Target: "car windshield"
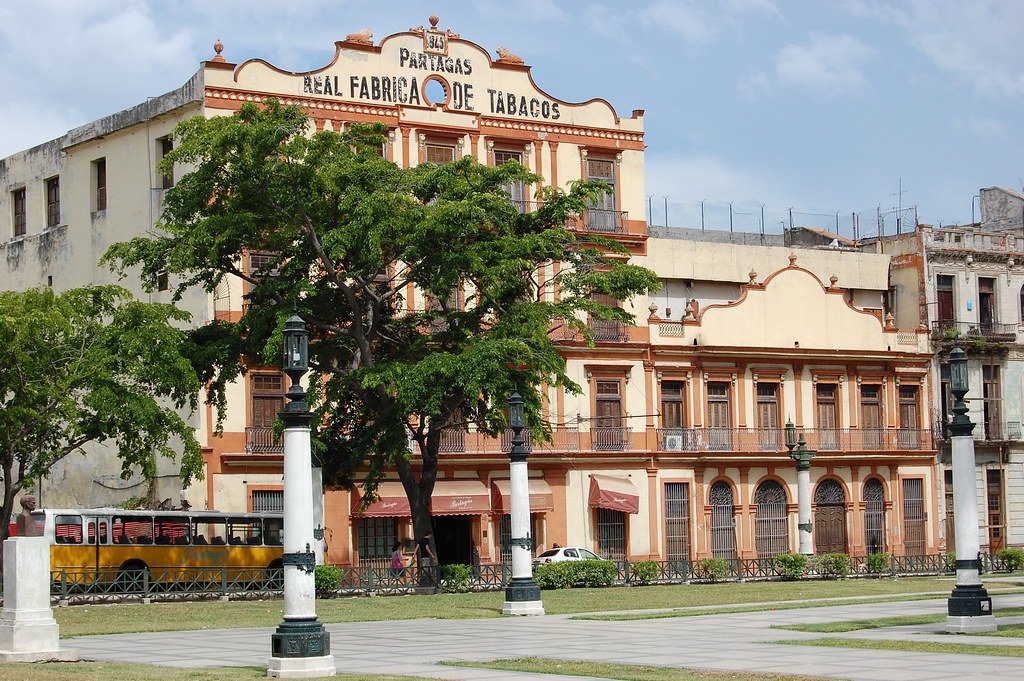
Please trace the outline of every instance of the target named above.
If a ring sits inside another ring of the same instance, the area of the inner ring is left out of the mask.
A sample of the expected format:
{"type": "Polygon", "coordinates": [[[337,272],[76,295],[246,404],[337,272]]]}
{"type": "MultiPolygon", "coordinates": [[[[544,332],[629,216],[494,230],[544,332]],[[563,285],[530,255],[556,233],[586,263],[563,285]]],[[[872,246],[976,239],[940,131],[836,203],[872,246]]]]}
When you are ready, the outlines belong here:
{"type": "Polygon", "coordinates": [[[560,549],[550,549],[537,556],[542,558],[545,557],[549,557],[557,555],[560,549]]]}

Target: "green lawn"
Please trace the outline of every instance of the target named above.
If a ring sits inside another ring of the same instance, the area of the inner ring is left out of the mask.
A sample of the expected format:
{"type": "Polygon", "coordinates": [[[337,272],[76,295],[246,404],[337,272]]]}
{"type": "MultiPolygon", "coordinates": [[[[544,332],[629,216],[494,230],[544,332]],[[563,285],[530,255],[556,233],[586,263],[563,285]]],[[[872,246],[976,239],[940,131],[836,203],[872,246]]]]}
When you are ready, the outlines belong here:
{"type": "MultiPolygon", "coordinates": [[[[772,628],[798,631],[822,633],[840,633],[859,630],[893,627],[942,622],[946,620],[947,615],[943,614],[923,615],[876,618],[861,620],[830,622],[814,624],[776,625],[772,628]]],[[[1004,625],[999,627],[999,632],[989,632],[984,635],[1007,636],[1021,636],[1020,631],[1024,629],[1024,625],[1004,625]]],[[[998,617],[1008,617],[1024,615],[1024,608],[1007,608],[995,610],[994,615],[998,617]]]]}
{"type": "MultiPolygon", "coordinates": [[[[544,591],[542,595],[546,613],[560,614],[664,608],[686,608],[826,598],[877,597],[930,592],[944,598],[952,588],[950,579],[926,578],[780,582],[759,582],[544,591]]],[[[108,633],[276,626],[283,618],[283,602],[278,600],[220,602],[216,601],[139,604],[77,605],[53,610],[63,637],[108,633]]],[[[319,618],[324,623],[430,618],[475,618],[500,616],[505,593],[500,592],[343,598],[319,600],[317,604],[319,618]]]]}
{"type": "Polygon", "coordinates": [[[817,677],[785,675],[769,673],[735,672],[726,672],[658,667],[554,660],[542,658],[522,658],[518,659],[496,660],[489,663],[451,663],[451,666],[457,666],[525,672],[540,674],[556,674],[599,677],[606,679],[620,679],[624,681],[825,681],[817,677]]]}
{"type": "Polygon", "coordinates": [[[823,638],[822,639],[806,640],[774,641],[779,644],[866,649],[893,650],[912,652],[941,653],[1011,657],[1024,657],[1024,646],[981,645],[977,644],[918,641],[867,639],[823,638]]]}

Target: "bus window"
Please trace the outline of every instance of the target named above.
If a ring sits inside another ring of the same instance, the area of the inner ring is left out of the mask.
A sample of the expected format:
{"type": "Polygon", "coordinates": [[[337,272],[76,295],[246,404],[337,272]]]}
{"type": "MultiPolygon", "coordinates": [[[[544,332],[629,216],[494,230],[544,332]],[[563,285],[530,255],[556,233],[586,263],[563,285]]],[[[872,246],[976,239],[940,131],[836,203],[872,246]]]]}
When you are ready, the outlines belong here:
{"type": "Polygon", "coordinates": [[[259,519],[239,518],[229,518],[228,525],[228,543],[235,545],[260,545],[262,542],[262,526],[259,519]]]}
{"type": "Polygon", "coordinates": [[[116,516],[112,519],[114,539],[114,543],[153,544],[153,521],[151,517],[127,516],[116,516]]]}
{"type": "Polygon", "coordinates": [[[83,539],[82,517],[78,516],[64,515],[59,515],[54,517],[54,537],[55,543],[62,544],[83,544],[83,539]]]}
{"type": "Polygon", "coordinates": [[[94,546],[97,542],[97,535],[99,538],[99,542],[102,546],[108,543],[107,537],[108,533],[108,520],[105,518],[95,519],[97,518],[88,518],[86,525],[87,529],[87,543],[94,546]]]}
{"type": "Polygon", "coordinates": [[[283,519],[279,518],[266,518],[264,521],[264,541],[267,546],[279,546],[283,544],[283,519]]]}
{"type": "Polygon", "coordinates": [[[226,527],[225,520],[220,517],[197,517],[194,521],[193,535],[195,544],[202,544],[221,545],[225,544],[226,527]]]}
{"type": "Polygon", "coordinates": [[[189,544],[189,528],[187,519],[180,516],[158,516],[155,520],[156,532],[155,544],[189,544]]]}

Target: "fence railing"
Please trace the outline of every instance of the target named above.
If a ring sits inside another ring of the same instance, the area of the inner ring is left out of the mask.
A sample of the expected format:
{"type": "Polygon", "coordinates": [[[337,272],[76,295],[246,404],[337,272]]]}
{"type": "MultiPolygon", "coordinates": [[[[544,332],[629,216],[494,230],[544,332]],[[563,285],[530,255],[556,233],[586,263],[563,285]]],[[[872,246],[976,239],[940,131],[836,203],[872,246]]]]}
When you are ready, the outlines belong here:
{"type": "MultiPolygon", "coordinates": [[[[243,598],[281,591],[283,585],[282,570],[262,568],[152,568],[135,570],[56,570],[52,572],[51,596],[66,602],[77,602],[141,597],[156,600],[188,599],[214,596],[243,598]]],[[[444,566],[423,568],[409,567],[394,570],[375,563],[341,568],[341,578],[335,593],[341,595],[421,593],[453,588],[444,566]]],[[[867,556],[851,556],[847,578],[939,575],[955,573],[955,566],[948,554],[908,556],[889,556],[886,564],[870,572],[867,556]]],[[[710,581],[707,570],[701,560],[652,561],[658,569],[650,583],[668,584],[710,581]]],[[[717,580],[765,580],[781,577],[772,558],[745,559],[724,559],[726,570],[717,580]]],[[[511,566],[506,563],[483,564],[472,571],[469,581],[462,587],[472,591],[503,590],[512,578],[511,566]]],[[[633,567],[637,562],[615,561],[617,571],[615,585],[629,585],[637,582],[633,567]]],[[[1008,567],[997,554],[981,554],[982,573],[1010,572],[1008,567]]],[[[812,570],[807,577],[818,576],[812,570]]]]}
{"type": "MultiPolygon", "coordinates": [[[[695,452],[708,452],[723,451],[785,453],[785,430],[780,428],[658,428],[658,451],[695,452]]],[[[889,429],[812,429],[800,429],[809,449],[825,452],[913,450],[933,449],[932,431],[925,429],[909,429],[905,428],[889,429]]]]}

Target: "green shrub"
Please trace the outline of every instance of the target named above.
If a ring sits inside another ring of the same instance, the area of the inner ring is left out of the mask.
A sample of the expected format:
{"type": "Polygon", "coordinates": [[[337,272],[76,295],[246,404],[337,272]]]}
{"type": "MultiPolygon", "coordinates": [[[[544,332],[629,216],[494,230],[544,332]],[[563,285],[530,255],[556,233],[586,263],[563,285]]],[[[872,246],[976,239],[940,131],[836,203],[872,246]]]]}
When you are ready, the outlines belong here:
{"type": "Polygon", "coordinates": [[[828,553],[815,556],[812,562],[812,567],[818,574],[828,577],[844,577],[849,573],[850,565],[850,559],[848,555],[844,553],[828,553]]]}
{"type": "Polygon", "coordinates": [[[794,553],[776,555],[775,564],[775,568],[777,573],[787,580],[796,580],[806,575],[808,568],[808,558],[804,554],[794,553]]]}
{"type": "Polygon", "coordinates": [[[1011,572],[1024,569],[1024,550],[1013,548],[1004,548],[999,550],[997,554],[1007,569],[1011,572]]]}
{"type": "Polygon", "coordinates": [[[575,586],[584,587],[607,587],[613,583],[617,575],[617,568],[613,562],[605,560],[584,560],[580,561],[565,561],[546,563],[537,567],[534,572],[534,578],[540,588],[545,589],[554,589],[571,588],[575,586]]]}
{"type": "Polygon", "coordinates": [[[945,556],[944,560],[943,571],[948,572],[956,572],[956,553],[951,551],[945,556]]]}
{"type": "Polygon", "coordinates": [[[891,557],[889,553],[881,552],[868,555],[866,561],[868,573],[875,574],[880,574],[884,572],[888,572],[891,568],[891,557]]]}
{"type": "Polygon", "coordinates": [[[315,590],[321,597],[333,594],[340,582],[342,575],[342,570],[336,566],[330,565],[318,565],[315,567],[314,578],[315,590]]]}
{"type": "Polygon", "coordinates": [[[641,585],[648,585],[655,581],[659,576],[660,570],[656,561],[649,560],[636,563],[630,565],[630,576],[632,584],[641,585]]]}
{"type": "Polygon", "coordinates": [[[716,582],[727,576],[729,569],[729,564],[728,560],[721,558],[706,558],[696,561],[693,565],[693,574],[696,579],[716,582]]]}
{"type": "Polygon", "coordinates": [[[540,588],[545,590],[570,588],[574,585],[575,572],[571,569],[572,563],[567,560],[562,562],[554,562],[544,563],[536,567],[534,571],[534,579],[540,588]]]}
{"type": "Polygon", "coordinates": [[[585,587],[604,587],[611,586],[617,576],[617,567],[612,561],[604,560],[584,560],[572,562],[576,567],[576,584],[585,587]]]}
{"type": "Polygon", "coordinates": [[[449,564],[441,566],[441,590],[450,593],[464,593],[469,591],[469,586],[472,576],[472,566],[464,564],[449,564]]]}

